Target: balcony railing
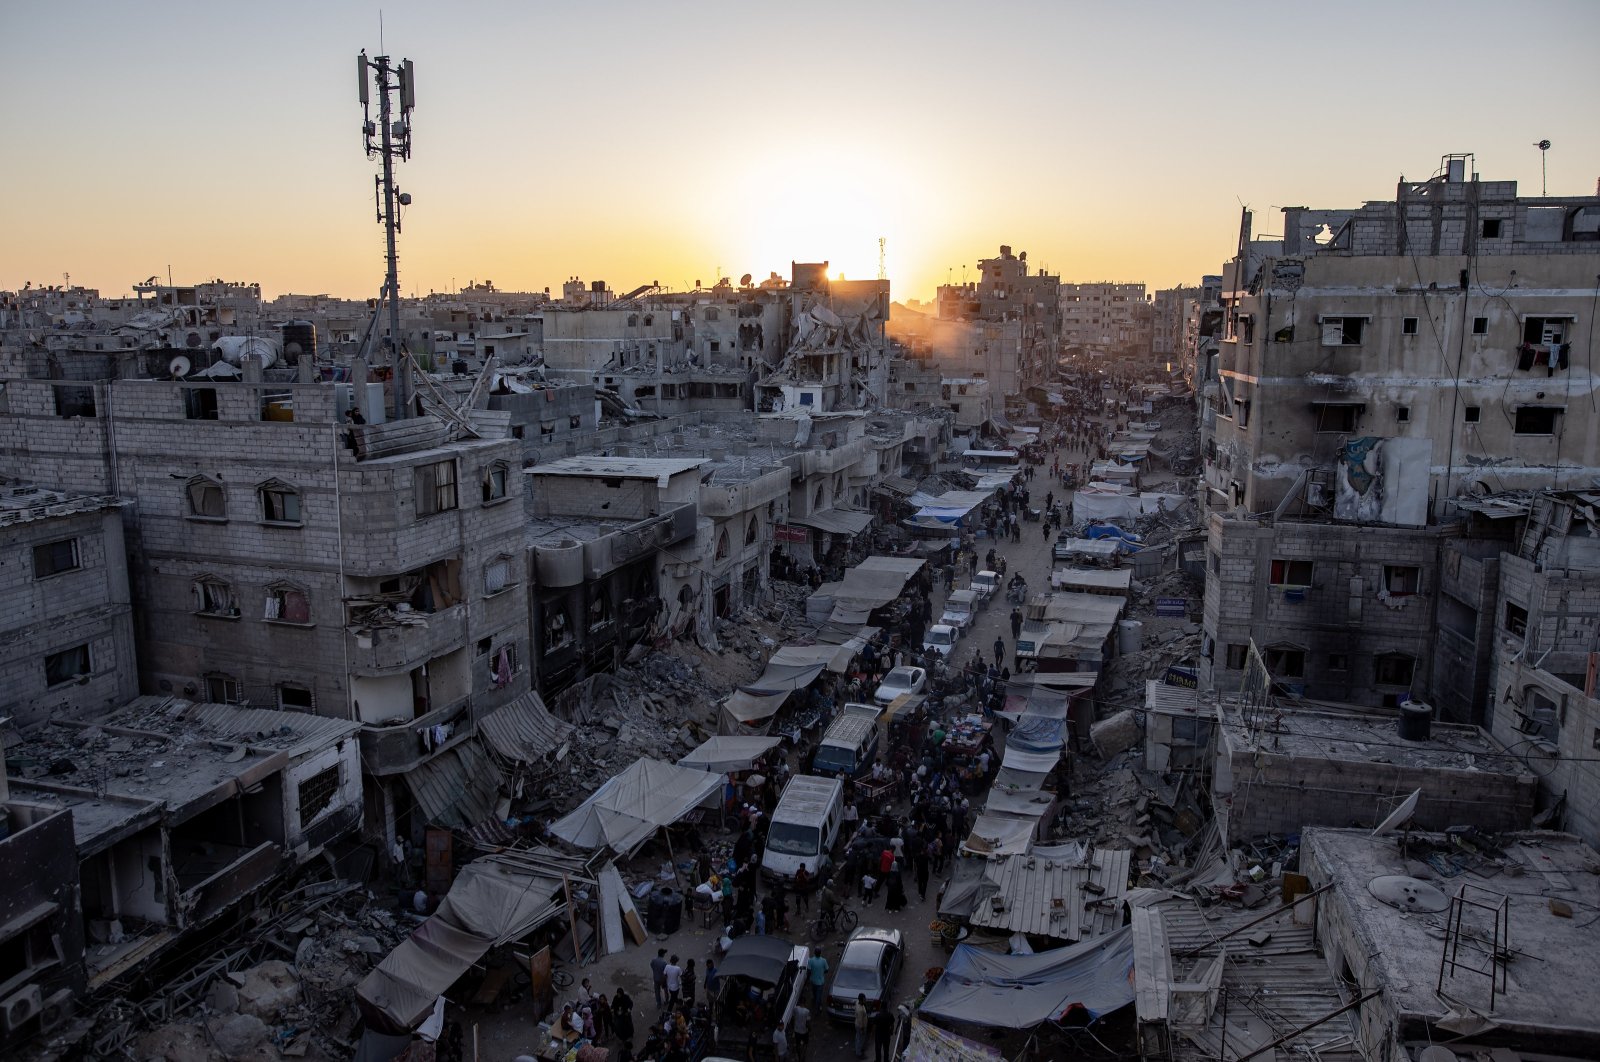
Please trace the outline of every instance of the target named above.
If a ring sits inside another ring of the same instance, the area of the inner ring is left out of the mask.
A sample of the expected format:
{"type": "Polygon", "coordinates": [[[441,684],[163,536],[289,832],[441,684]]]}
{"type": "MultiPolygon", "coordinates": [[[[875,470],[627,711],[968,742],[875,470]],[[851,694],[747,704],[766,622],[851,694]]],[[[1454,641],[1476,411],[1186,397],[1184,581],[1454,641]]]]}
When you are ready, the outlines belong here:
{"type": "Polygon", "coordinates": [[[364,773],[381,776],[405,773],[476,732],[469,699],[463,698],[402,723],[383,726],[365,725],[359,736],[364,773]],[[451,731],[445,743],[425,747],[421,733],[438,725],[450,725],[451,731]]]}
{"type": "Polygon", "coordinates": [[[436,657],[460,648],[467,643],[466,604],[460,604],[431,613],[410,613],[422,622],[361,629],[347,633],[350,669],[359,674],[379,674],[413,669],[436,657]]]}

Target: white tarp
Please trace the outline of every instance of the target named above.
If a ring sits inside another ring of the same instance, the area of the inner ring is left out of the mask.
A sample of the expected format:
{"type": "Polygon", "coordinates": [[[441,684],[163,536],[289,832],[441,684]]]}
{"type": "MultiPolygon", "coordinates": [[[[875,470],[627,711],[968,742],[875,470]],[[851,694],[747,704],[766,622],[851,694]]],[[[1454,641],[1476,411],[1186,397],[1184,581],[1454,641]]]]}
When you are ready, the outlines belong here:
{"type": "Polygon", "coordinates": [[[1008,747],[1002,760],[1002,767],[1030,773],[1047,773],[1055,768],[1060,759],[1060,751],[1037,752],[1008,747]]]}
{"type": "Polygon", "coordinates": [[[1036,835],[1039,823],[1037,819],[1016,818],[1008,815],[981,813],[975,819],[968,838],[961,843],[963,851],[987,855],[1002,855],[1021,854],[1027,852],[1036,835]]]}
{"type": "Polygon", "coordinates": [[[742,690],[735,690],[723,705],[723,709],[734,721],[744,724],[758,723],[774,716],[790,693],[786,690],[768,694],[755,694],[742,690]]]}
{"type": "Polygon", "coordinates": [[[678,761],[678,766],[723,773],[749,770],[755,760],[782,743],[782,738],[737,736],[713,736],[678,761]]]}
{"type": "Polygon", "coordinates": [[[1082,491],[1073,494],[1072,515],[1075,523],[1123,520],[1161,511],[1173,511],[1182,505],[1184,500],[1181,496],[1149,492],[1134,494],[1122,494],[1082,491]]]}
{"type": "Polygon", "coordinates": [[[1108,935],[1071,946],[1028,955],[1003,955],[964,944],[956,946],[941,977],[920,1006],[920,1013],[976,1025],[1022,1029],[1061,1018],[1070,1004],[1083,1004],[1094,1020],[1135,1001],[1133,980],[1134,952],[1131,928],[1125,926],[1108,935]]]}
{"type": "Polygon", "coordinates": [[[621,855],[630,855],[660,828],[678,821],[694,808],[720,795],[723,775],[681,766],[643,757],[604,784],[582,804],[550,827],[551,833],[578,847],[591,849],[608,846],[621,855]]]}

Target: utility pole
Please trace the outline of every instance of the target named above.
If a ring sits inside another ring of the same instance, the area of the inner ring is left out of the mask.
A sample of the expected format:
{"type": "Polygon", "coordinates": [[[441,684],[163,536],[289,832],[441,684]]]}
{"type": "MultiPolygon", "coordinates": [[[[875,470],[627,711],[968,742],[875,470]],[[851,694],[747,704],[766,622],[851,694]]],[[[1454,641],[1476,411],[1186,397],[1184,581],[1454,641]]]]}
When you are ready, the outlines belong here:
{"type": "Polygon", "coordinates": [[[382,172],[374,177],[377,219],[386,231],[386,272],[382,300],[387,302],[389,322],[388,342],[393,370],[394,417],[401,420],[408,416],[411,399],[410,368],[400,340],[397,234],[401,231],[400,209],[410,205],[412,196],[399,190],[394,180],[394,161],[410,159],[411,142],[410,114],[415,104],[413,63],[407,58],[393,63],[388,55],[369,58],[364,51],[358,57],[359,98],[364,112],[363,134],[367,156],[381,158],[382,172]],[[378,121],[371,121],[371,89],[378,95],[378,121]],[[399,118],[395,117],[397,96],[399,118]]]}

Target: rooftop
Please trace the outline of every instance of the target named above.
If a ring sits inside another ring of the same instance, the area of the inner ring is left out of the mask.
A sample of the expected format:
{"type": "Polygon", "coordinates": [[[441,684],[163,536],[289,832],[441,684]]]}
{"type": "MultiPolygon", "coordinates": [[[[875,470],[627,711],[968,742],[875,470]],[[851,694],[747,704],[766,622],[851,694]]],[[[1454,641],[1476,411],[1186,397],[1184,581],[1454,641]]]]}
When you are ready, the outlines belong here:
{"type": "Polygon", "coordinates": [[[704,457],[641,458],[635,457],[609,457],[593,455],[585,455],[562,458],[525,469],[526,474],[541,476],[569,476],[591,478],[652,479],[664,487],[672,476],[696,469],[707,461],[704,457]]]}
{"type": "MultiPolygon", "coordinates": [[[[1232,697],[1220,704],[1219,713],[1229,743],[1236,748],[1258,748],[1298,758],[1393,764],[1417,768],[1493,771],[1498,774],[1521,775],[1529,773],[1521,761],[1479,727],[1432,722],[1428,739],[1417,741],[1399,739],[1396,713],[1346,705],[1344,711],[1319,711],[1296,708],[1267,709],[1261,725],[1252,739],[1239,704],[1232,697]]],[[[1318,702],[1334,709],[1332,702],[1318,702]]]]}
{"type": "Polygon", "coordinates": [[[23,480],[0,477],[0,527],[100,511],[109,508],[117,508],[126,503],[114,496],[87,495],[41,488],[23,480]]]}

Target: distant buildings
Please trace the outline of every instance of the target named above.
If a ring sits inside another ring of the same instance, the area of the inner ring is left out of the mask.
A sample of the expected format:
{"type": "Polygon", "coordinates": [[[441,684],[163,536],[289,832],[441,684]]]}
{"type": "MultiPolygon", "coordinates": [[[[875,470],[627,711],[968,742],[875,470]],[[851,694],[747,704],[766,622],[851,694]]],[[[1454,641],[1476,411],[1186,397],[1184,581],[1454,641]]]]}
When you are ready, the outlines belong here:
{"type": "Polygon", "coordinates": [[[1152,309],[1146,300],[1146,289],[1144,283],[1101,283],[1065,283],[1060,285],[1061,346],[1064,353],[1096,357],[1147,358],[1152,350],[1154,321],[1152,309]]]}
{"type": "Polygon", "coordinates": [[[996,395],[1020,395],[1024,388],[1042,384],[1053,374],[1060,349],[1059,276],[1029,270],[1026,251],[1015,255],[1009,245],[1001,245],[998,256],[978,261],[978,281],[938,286],[936,297],[937,321],[925,321],[905,339],[929,350],[946,376],[988,379],[996,395]]]}

